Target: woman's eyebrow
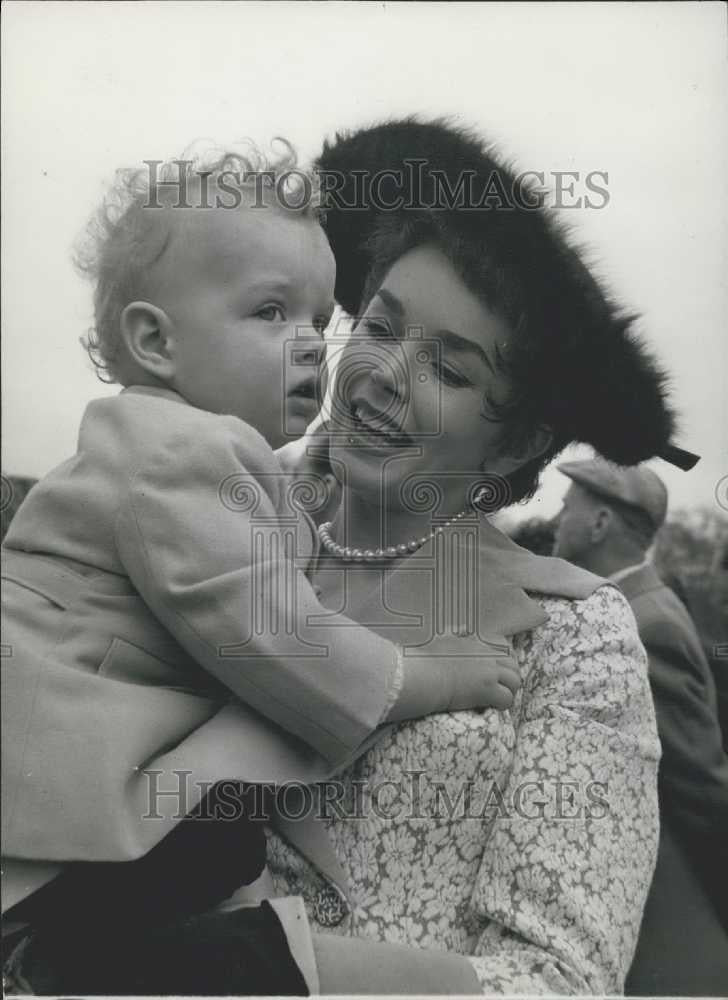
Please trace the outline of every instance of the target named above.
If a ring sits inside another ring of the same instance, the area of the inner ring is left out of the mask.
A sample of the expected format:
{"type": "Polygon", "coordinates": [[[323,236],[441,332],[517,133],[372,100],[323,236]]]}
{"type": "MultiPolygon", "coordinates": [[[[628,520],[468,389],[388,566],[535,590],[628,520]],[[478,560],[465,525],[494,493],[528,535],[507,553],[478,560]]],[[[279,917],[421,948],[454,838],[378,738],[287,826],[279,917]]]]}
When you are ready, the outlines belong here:
{"type": "MultiPolygon", "coordinates": [[[[495,368],[487,354],[479,344],[448,329],[437,330],[436,334],[444,344],[452,349],[461,353],[472,353],[481,360],[492,374],[495,374],[495,368]]],[[[404,318],[405,308],[402,302],[390,291],[385,288],[380,288],[375,297],[379,297],[389,311],[400,318],[404,318]]]]}
{"type": "Polygon", "coordinates": [[[476,355],[485,365],[492,374],[495,374],[495,369],[493,364],[487,354],[479,344],[448,329],[444,329],[436,331],[436,336],[447,346],[460,353],[470,353],[476,355]]]}
{"type": "Polygon", "coordinates": [[[405,309],[401,301],[391,292],[384,288],[380,288],[376,294],[376,297],[380,298],[387,308],[398,317],[403,318],[405,314],[405,309]]]}

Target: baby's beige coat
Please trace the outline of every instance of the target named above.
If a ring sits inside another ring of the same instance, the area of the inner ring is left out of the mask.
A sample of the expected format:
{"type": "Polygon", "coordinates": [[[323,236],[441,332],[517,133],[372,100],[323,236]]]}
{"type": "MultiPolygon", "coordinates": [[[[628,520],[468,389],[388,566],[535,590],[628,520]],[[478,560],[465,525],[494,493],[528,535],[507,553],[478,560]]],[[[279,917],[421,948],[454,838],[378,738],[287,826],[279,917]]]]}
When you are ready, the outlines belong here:
{"type": "MultiPolygon", "coordinates": [[[[290,501],[291,482],[260,435],[240,420],[199,411],[168,391],[134,389],[89,405],[82,424],[77,455],[35,486],[12,525],[3,551],[5,621],[3,669],[3,909],[52,878],[70,860],[130,860],[145,854],[181,818],[179,797],[157,797],[150,819],[150,788],[190,791],[181,811],[193,809],[207,783],[227,779],[279,783],[319,781],[349,763],[368,744],[396,694],[396,654],[391,642],[437,649],[437,629],[462,633],[464,655],[483,655],[483,641],[507,649],[509,637],[542,624],[546,616],[525,590],[583,598],[604,582],[559,560],[536,557],[514,545],[482,518],[460,523],[446,545],[428,544],[387,577],[388,622],[367,614],[366,606],[347,607],[348,618],[323,609],[304,575],[317,546],[312,524],[290,501]]],[[[341,871],[320,825],[313,816],[304,822],[280,821],[276,824],[333,881],[342,883],[341,871]]]]}
{"type": "Polygon", "coordinates": [[[130,860],[147,852],[173,826],[179,803],[171,797],[157,802],[164,819],[146,819],[151,780],[162,790],[177,788],[184,770],[190,810],[202,794],[196,782],[236,776],[249,781],[313,781],[344,765],[379,723],[394,697],[397,655],[391,643],[341,617],[327,618],[327,627],[309,623],[309,616],[324,614],[303,572],[317,543],[312,522],[290,501],[290,483],[264,439],[243,421],[200,411],[168,391],[134,389],[90,404],[82,421],[77,454],[36,485],[14,520],[3,547],[3,741],[2,832],[4,857],[25,863],[5,865],[4,906],[31,890],[51,860],[130,860]],[[12,871],[23,871],[20,887],[13,890],[12,871]]]}

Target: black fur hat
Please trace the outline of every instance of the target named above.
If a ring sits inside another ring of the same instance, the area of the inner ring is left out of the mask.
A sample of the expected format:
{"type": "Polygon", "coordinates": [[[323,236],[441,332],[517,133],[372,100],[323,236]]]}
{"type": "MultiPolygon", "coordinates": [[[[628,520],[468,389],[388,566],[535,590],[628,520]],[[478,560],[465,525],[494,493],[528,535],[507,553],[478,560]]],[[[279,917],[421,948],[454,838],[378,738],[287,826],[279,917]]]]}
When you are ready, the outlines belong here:
{"type": "Polygon", "coordinates": [[[633,465],[656,455],[687,470],[699,459],[670,444],[676,422],[667,397],[667,376],[633,329],[635,317],[626,314],[602,288],[552,215],[537,204],[538,190],[526,184],[475,134],[442,120],[425,122],[409,117],[338,135],[332,143],[326,142],[317,163],[323,190],[324,223],[337,263],[336,298],[352,316],[363,306],[366,293],[404,252],[425,241],[436,240],[448,254],[469,288],[502,313],[517,332],[508,364],[517,392],[513,409],[554,430],[554,444],[546,461],[570,442],[583,441],[617,464],[633,465]]]}

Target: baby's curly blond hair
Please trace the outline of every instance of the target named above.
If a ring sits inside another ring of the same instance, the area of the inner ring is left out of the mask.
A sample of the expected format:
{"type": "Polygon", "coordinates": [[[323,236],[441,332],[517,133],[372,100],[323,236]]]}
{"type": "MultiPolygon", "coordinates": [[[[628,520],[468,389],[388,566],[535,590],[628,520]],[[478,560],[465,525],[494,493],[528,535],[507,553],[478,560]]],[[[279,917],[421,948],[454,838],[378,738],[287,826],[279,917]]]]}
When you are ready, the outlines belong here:
{"type": "Polygon", "coordinates": [[[243,193],[254,193],[256,207],[278,206],[319,220],[320,192],[317,175],[299,168],[294,147],[286,139],[278,138],[273,141],[283,147],[280,155],[267,157],[251,142],[244,143],[244,152],[214,149],[186,153],[171,161],[146,160],[142,167],[118,169],[100,207],[95,211],[74,248],[73,261],[77,271],[94,283],[94,324],[81,340],[101,380],[110,384],[119,381],[118,366],[122,345],[120,322],[122,311],[131,301],[144,296],[148,269],[164,254],[171,240],[172,209],[224,210],[240,207],[243,193]]]}

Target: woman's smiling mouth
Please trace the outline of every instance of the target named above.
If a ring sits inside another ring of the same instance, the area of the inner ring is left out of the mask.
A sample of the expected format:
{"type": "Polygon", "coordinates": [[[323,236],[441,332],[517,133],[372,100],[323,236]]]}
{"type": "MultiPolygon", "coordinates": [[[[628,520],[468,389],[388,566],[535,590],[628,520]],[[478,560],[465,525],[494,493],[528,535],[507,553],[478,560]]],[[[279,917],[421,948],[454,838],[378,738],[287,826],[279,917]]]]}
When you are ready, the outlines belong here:
{"type": "Polygon", "coordinates": [[[414,443],[410,436],[385,417],[373,414],[358,404],[354,404],[351,409],[352,433],[348,438],[348,443],[370,448],[388,449],[410,446],[414,443]]]}

